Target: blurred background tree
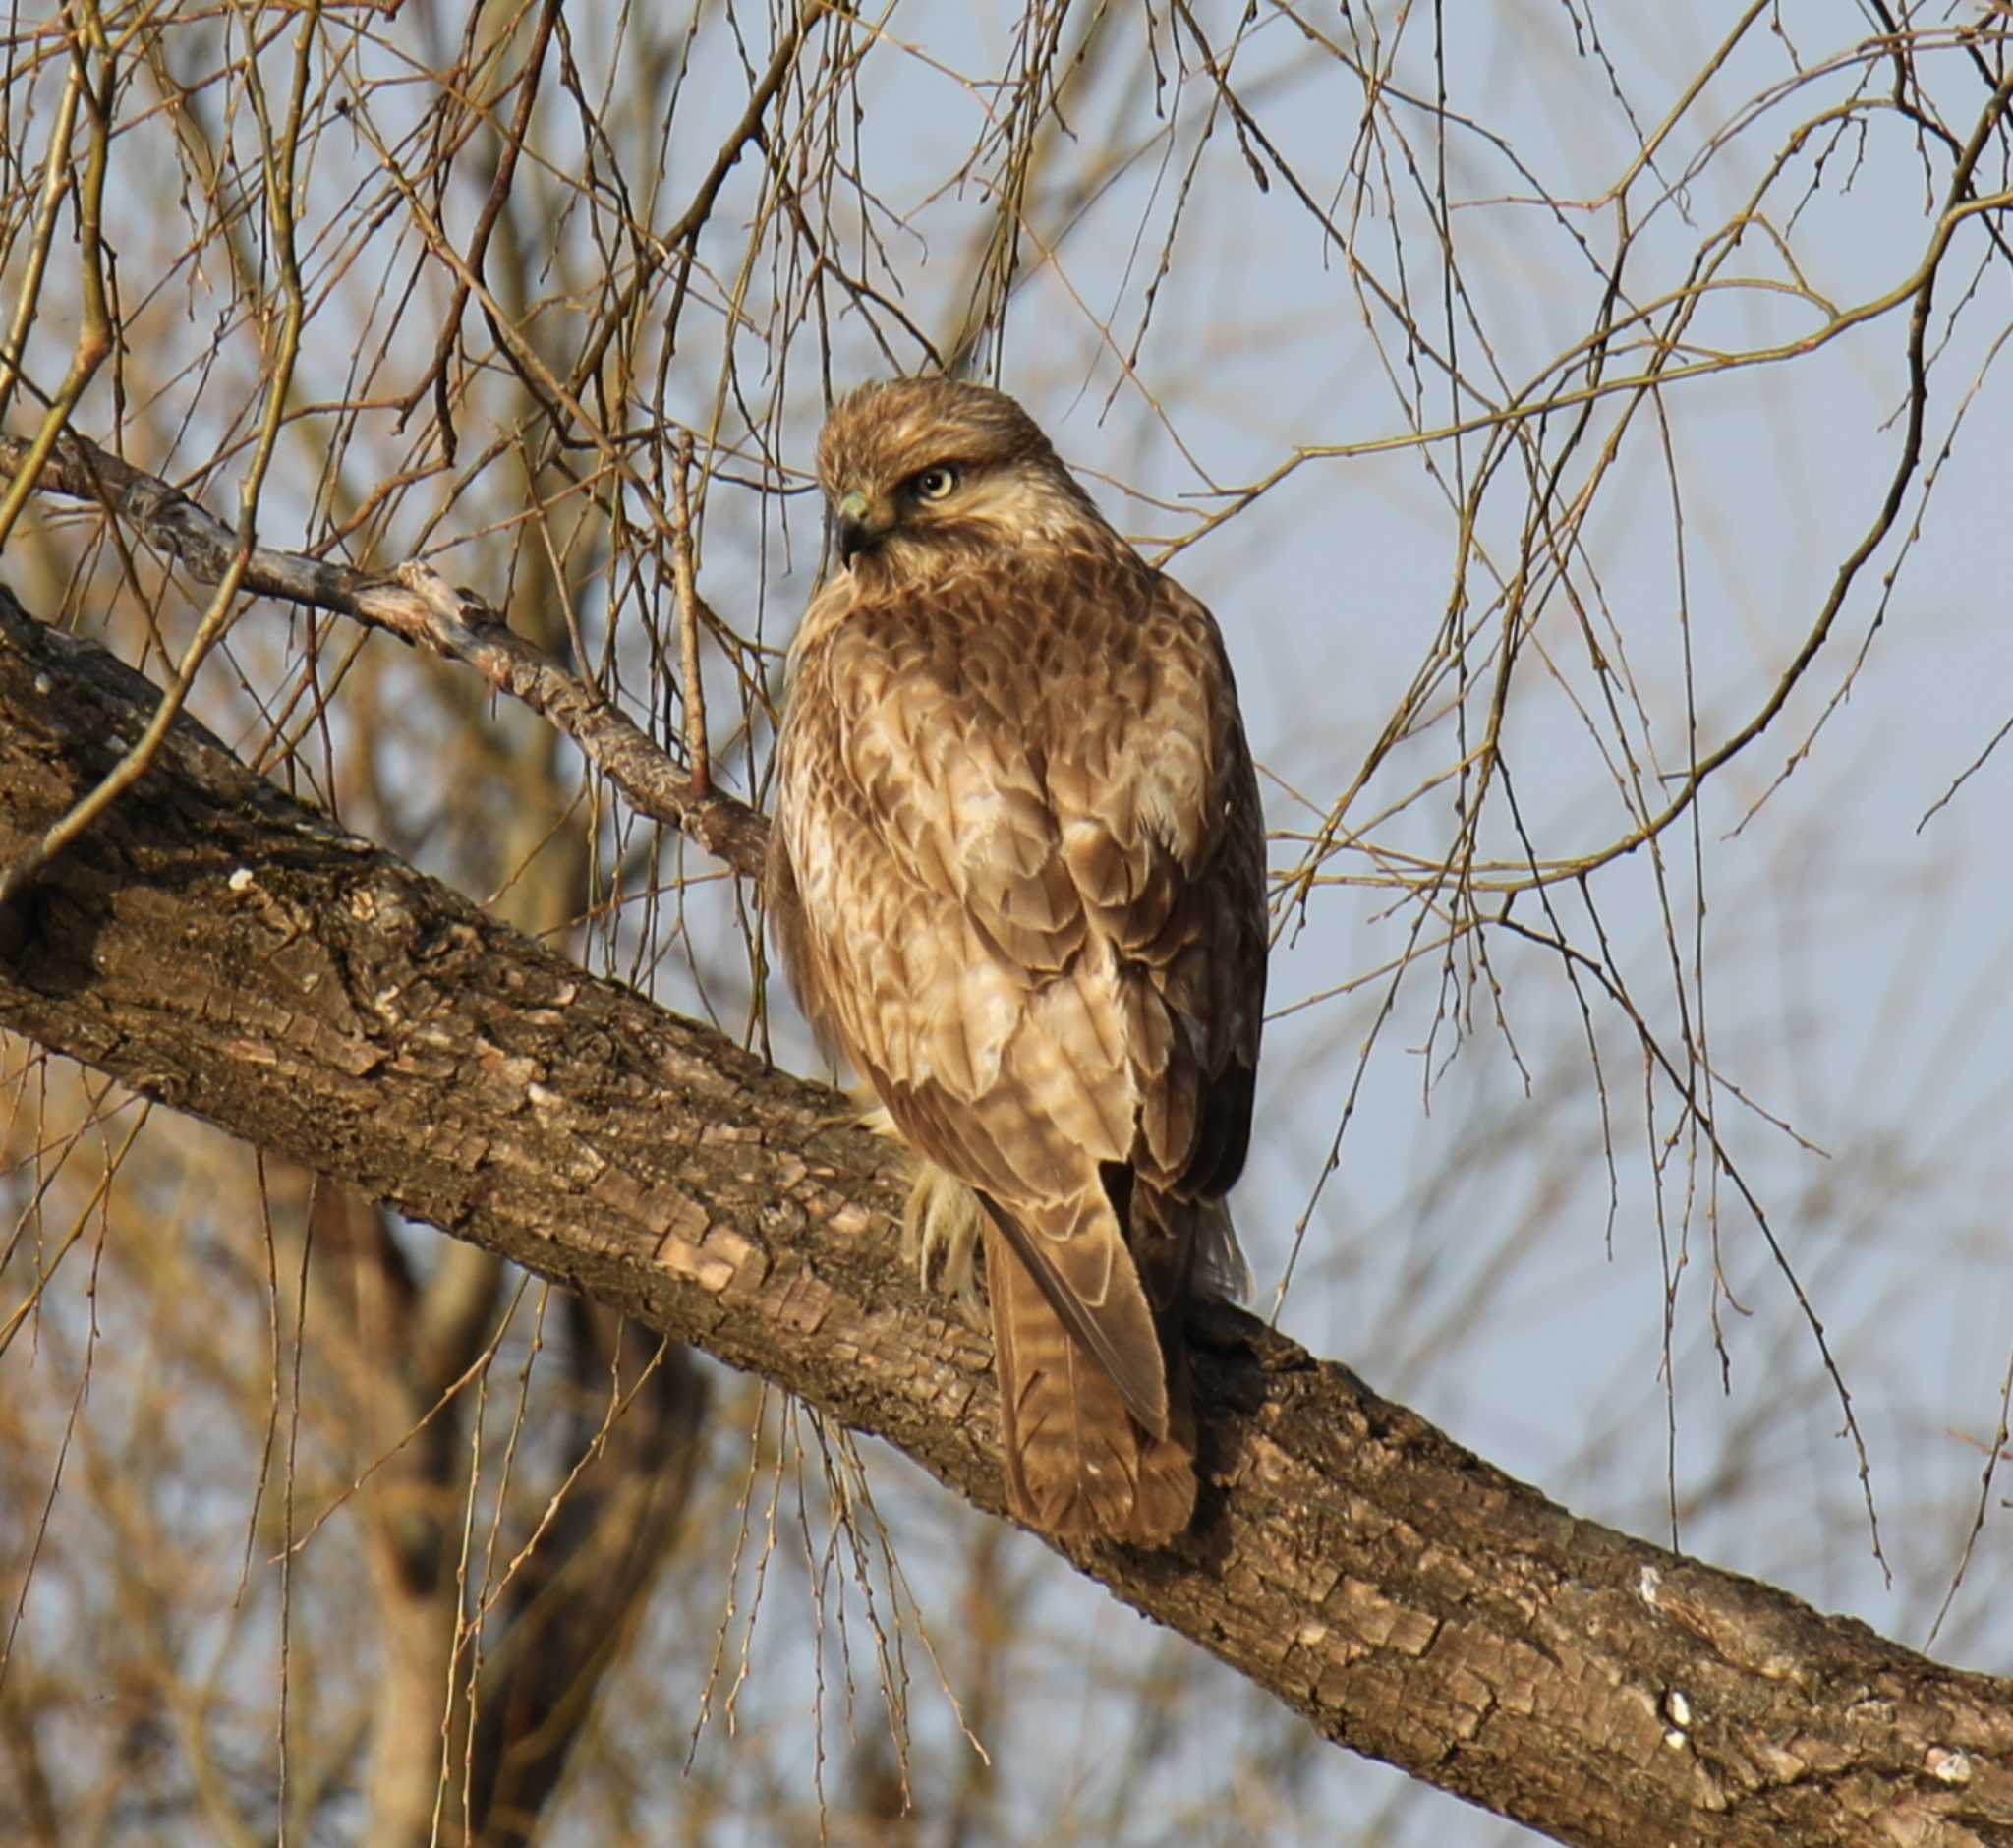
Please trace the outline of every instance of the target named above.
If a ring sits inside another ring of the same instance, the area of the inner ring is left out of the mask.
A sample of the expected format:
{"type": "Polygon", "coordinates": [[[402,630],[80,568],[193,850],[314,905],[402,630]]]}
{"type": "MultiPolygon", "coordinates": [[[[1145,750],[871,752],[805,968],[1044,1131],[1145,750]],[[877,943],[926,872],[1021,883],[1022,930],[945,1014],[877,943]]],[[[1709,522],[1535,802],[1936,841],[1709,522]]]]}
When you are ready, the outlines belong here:
{"type": "MultiPolygon", "coordinates": [[[[715,778],[761,804],[785,643],[822,562],[811,443],[831,395],[864,376],[957,366],[1020,395],[1117,518],[1220,612],[1268,781],[1280,919],[1258,1149],[1237,1205],[1263,1297],[1291,1330],[1584,1512],[1767,1579],[1962,1663],[2007,1666],[2008,1563],[1991,1462],[2007,1439],[2008,962],[2002,473],[2013,131],[2005,10],[1754,3],[1615,16],[1583,0],[1463,11],[1397,4],[945,7],[406,5],[88,5],[10,16],[0,78],[0,432],[73,427],[275,545],[373,570],[426,557],[681,753],[689,690],[675,622],[676,439],[687,434],[711,623],[700,643],[715,778]]],[[[0,1181],[0,1831],[28,1841],[1504,1841],[1519,1832],[1322,1747],[1299,1721],[883,1453],[854,1455],[762,1386],[10,1039],[0,1181]],[[887,1548],[840,1516],[869,1488],[887,1548]]],[[[618,801],[557,735],[456,671],[318,612],[235,600],[191,704],[248,762],[546,941],[806,1072],[823,1068],[763,956],[756,893],[618,801]]],[[[28,606],[172,680],[211,600],[102,515],[12,493],[0,507],[8,583],[28,606]]]]}

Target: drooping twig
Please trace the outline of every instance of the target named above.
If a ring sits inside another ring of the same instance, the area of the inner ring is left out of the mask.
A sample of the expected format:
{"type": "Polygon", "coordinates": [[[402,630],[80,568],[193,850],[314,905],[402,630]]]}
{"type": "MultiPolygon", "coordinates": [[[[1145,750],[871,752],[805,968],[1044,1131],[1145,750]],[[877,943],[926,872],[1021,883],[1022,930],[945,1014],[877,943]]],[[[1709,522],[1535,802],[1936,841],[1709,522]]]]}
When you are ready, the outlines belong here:
{"type": "MultiPolygon", "coordinates": [[[[541,14],[525,65],[517,80],[520,88],[516,116],[503,136],[491,185],[468,244],[467,270],[477,278],[483,275],[488,245],[508,199],[539,95],[541,75],[559,13],[558,0],[548,0],[541,14]]],[[[444,457],[451,463],[455,458],[458,440],[449,402],[447,373],[472,289],[466,275],[457,280],[451,304],[443,318],[434,356],[427,371],[403,399],[395,429],[402,430],[414,407],[430,388],[435,393],[437,424],[444,457]]]]}
{"type": "MultiPolygon", "coordinates": [[[[766,852],[767,821],[755,808],[711,787],[710,765],[698,754],[688,777],[649,735],[587,684],[509,629],[502,616],[421,561],[402,564],[387,578],[285,551],[255,546],[242,575],[242,590],[345,616],[470,666],[499,692],[524,703],[571,739],[639,812],[678,829],[737,873],[759,878],[766,852]]],[[[174,557],[200,584],[219,584],[240,548],[235,530],[169,485],[73,433],[61,438],[41,475],[38,491],[95,502],[124,518],[152,546],[174,557]]],[[[28,457],[28,442],[0,436],[0,475],[12,476],[28,457]]],[[[688,641],[688,733],[696,714],[703,737],[703,704],[694,709],[688,641]]],[[[696,608],[696,592],[681,591],[681,607],[696,608]]],[[[681,582],[690,568],[689,554],[678,568],[681,582]]]]}
{"type": "Polygon", "coordinates": [[[690,785],[697,799],[704,800],[712,791],[705,701],[699,664],[698,631],[702,604],[697,584],[688,479],[694,462],[694,446],[690,432],[682,432],[678,439],[674,480],[675,521],[672,536],[673,576],[679,611],[685,731],[690,785]]]}

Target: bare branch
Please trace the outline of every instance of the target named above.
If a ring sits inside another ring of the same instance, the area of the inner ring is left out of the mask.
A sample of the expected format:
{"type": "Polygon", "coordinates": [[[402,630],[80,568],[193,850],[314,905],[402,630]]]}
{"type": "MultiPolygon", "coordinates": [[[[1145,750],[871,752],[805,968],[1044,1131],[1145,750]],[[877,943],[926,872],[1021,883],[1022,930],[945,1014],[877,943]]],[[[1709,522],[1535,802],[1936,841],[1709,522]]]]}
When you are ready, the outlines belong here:
{"type": "MultiPolygon", "coordinates": [[[[474,668],[493,689],[527,705],[568,737],[640,812],[680,830],[744,876],[760,876],[767,839],[767,820],[747,805],[693,778],[682,777],[651,737],[586,684],[510,630],[502,616],[421,562],[403,564],[389,580],[292,552],[253,546],[242,571],[243,590],[339,614],[474,668]]],[[[42,490],[96,502],[132,524],[145,542],[178,560],[200,584],[222,584],[241,546],[235,531],[167,483],[135,468],[85,438],[69,433],[56,446],[38,484],[42,490]]],[[[15,473],[29,458],[27,442],[0,436],[0,472],[15,473]]]]}

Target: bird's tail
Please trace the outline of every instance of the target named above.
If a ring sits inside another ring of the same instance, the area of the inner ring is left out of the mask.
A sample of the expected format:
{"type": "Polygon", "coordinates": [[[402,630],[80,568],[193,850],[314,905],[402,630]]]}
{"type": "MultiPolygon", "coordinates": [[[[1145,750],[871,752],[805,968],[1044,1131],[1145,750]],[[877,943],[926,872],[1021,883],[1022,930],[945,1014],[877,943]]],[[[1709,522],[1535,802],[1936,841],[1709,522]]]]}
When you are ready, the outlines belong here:
{"type": "MultiPolygon", "coordinates": [[[[994,1323],[1009,1503],[1017,1518],[1067,1540],[1106,1539],[1146,1546],[1166,1544],[1191,1524],[1197,1492],[1191,1401],[1179,1342],[1163,1344],[1134,1267],[1121,1247],[1101,1295],[1087,1306],[1101,1333],[1120,1342],[1134,1389],[1130,1394],[1064,1319],[1053,1300],[1055,1279],[1040,1280],[998,1222],[985,1225],[987,1282],[994,1323]],[[1150,1366],[1156,1391],[1143,1396],[1138,1386],[1150,1366]]],[[[1055,1248],[1038,1233],[1029,1236],[1046,1257],[1055,1248]]]]}

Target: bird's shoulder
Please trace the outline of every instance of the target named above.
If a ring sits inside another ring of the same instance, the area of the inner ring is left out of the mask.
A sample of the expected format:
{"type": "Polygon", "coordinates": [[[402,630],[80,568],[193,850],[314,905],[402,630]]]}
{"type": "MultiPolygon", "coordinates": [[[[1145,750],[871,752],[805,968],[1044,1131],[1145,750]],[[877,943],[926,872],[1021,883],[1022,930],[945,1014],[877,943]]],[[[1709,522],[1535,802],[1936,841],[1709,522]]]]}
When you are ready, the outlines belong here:
{"type": "MultiPolygon", "coordinates": [[[[1167,691],[1156,668],[1173,669],[1181,692],[1227,679],[1227,662],[1217,624],[1202,602],[1122,546],[1088,546],[1078,549],[1003,549],[995,559],[924,579],[847,585],[798,654],[798,678],[817,678],[832,697],[856,714],[910,685],[998,705],[1025,720],[1057,696],[1116,698],[1136,713],[1167,691]]],[[[1081,717],[1064,699],[1056,716],[1065,723],[1081,717]]]]}

